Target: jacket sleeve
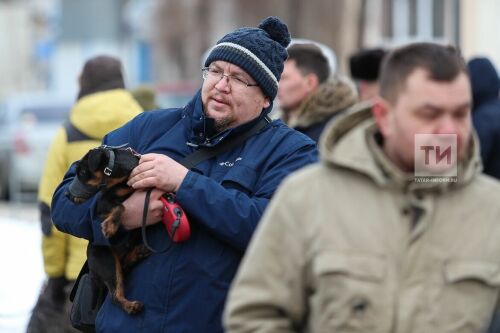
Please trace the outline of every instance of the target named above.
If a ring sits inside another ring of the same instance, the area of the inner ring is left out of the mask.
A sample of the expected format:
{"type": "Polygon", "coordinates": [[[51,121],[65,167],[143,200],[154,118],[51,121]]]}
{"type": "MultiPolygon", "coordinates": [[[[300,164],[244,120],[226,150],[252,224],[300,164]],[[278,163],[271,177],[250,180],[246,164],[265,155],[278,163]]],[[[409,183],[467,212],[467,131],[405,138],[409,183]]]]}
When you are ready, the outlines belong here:
{"type": "MultiPolygon", "coordinates": [[[[51,200],[55,190],[62,179],[67,169],[68,164],[66,160],[67,153],[66,155],[67,140],[66,133],[62,127],[61,127],[56,134],[52,142],[46,157],[44,168],[41,177],[38,189],[38,196],[40,215],[41,228],[44,236],[49,236],[52,234],[53,228],[52,222],[50,216],[50,208],[51,200]]],[[[57,247],[59,250],[52,251],[55,253],[65,253],[64,248],[57,247]]],[[[55,244],[61,244],[54,239],[55,244]]]]}
{"type": "Polygon", "coordinates": [[[38,190],[38,198],[39,202],[43,203],[49,207],[50,207],[51,200],[55,190],[61,181],[68,167],[68,163],[66,159],[67,154],[66,153],[66,134],[63,128],[60,128],[57,133],[49,149],[46,159],[38,190]]]}
{"type": "Polygon", "coordinates": [[[84,238],[95,244],[102,245],[109,245],[109,241],[103,235],[101,229],[101,221],[94,213],[96,204],[100,194],[98,193],[88,200],[80,204],[76,204],[69,200],[66,194],[69,185],[73,180],[75,176],[75,164],[74,162],[64,177],[64,179],[55,192],[52,201],[52,208],[51,213],[52,220],[58,230],[73,235],[77,237],[84,238]]]}
{"type": "Polygon", "coordinates": [[[299,141],[296,146],[288,149],[289,153],[284,155],[267,170],[260,175],[260,187],[254,193],[249,195],[236,189],[225,187],[218,182],[210,178],[191,171],[187,174],[176,195],[178,201],[188,214],[210,231],[215,236],[228,243],[239,250],[244,251],[268,203],[281,181],[290,173],[317,160],[317,152],[315,144],[311,141],[299,141]]]}
{"type": "Polygon", "coordinates": [[[306,313],[306,304],[304,282],[305,277],[304,270],[307,252],[304,237],[300,198],[301,194],[287,186],[288,181],[285,182],[271,202],[253,238],[240,266],[239,270],[230,290],[224,313],[224,323],[226,331],[230,333],[269,332],[301,332],[302,320],[306,313]]]}

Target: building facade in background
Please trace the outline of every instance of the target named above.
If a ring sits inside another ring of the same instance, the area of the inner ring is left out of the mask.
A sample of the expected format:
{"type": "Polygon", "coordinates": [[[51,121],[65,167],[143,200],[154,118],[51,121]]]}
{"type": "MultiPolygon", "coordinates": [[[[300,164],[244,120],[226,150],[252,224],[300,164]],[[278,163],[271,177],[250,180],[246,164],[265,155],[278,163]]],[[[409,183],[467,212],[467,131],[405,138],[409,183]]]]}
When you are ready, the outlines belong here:
{"type": "Polygon", "coordinates": [[[389,48],[413,41],[435,41],[459,46],[466,57],[477,55],[489,56],[500,68],[500,43],[495,43],[494,37],[500,26],[495,14],[500,12],[500,2],[496,0],[342,0],[251,0],[88,0],[84,1],[64,0],[0,0],[0,72],[0,98],[19,91],[46,90],[72,95],[77,91],[76,77],[83,61],[98,53],[106,53],[120,57],[124,63],[128,85],[151,84],[171,91],[192,89],[200,84],[202,56],[225,32],[242,25],[254,26],[266,16],[275,15],[286,21],[293,37],[315,40],[326,45],[335,51],[339,72],[347,73],[347,57],[361,48],[380,46],[389,48]]]}

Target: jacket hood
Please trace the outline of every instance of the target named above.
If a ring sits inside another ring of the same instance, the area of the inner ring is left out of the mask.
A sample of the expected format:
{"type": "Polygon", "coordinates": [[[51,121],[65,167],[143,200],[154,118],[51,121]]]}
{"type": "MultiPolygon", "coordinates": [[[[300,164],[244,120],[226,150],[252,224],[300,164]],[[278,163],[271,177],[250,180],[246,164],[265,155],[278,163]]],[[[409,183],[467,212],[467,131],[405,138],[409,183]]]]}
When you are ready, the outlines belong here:
{"type": "Polygon", "coordinates": [[[485,58],[474,58],[469,61],[467,65],[471,82],[473,97],[473,102],[475,108],[487,101],[494,99],[498,100],[500,88],[500,79],[498,73],[489,59],[485,58]]]}
{"type": "Polygon", "coordinates": [[[320,158],[323,163],[331,167],[346,168],[369,177],[380,186],[393,186],[405,189],[445,189],[449,187],[461,186],[470,182],[474,176],[481,173],[482,167],[479,154],[479,143],[477,137],[473,134],[469,151],[464,161],[459,162],[457,182],[442,183],[436,182],[415,182],[413,173],[405,173],[395,166],[384,153],[380,143],[381,137],[371,112],[371,105],[368,101],[356,105],[327,127],[319,142],[320,158]]]}
{"type": "Polygon", "coordinates": [[[104,135],[119,127],[143,111],[129,92],[123,89],[115,89],[88,95],[78,100],[72,109],[70,115],[70,120],[72,124],[82,132],[90,137],[95,138],[100,140],[104,135]]]}
{"type": "Polygon", "coordinates": [[[290,119],[288,126],[293,127],[308,127],[314,124],[322,122],[328,119],[332,116],[347,109],[355,104],[358,100],[358,95],[355,86],[347,77],[338,75],[321,84],[315,92],[300,105],[297,117],[290,119]]]}

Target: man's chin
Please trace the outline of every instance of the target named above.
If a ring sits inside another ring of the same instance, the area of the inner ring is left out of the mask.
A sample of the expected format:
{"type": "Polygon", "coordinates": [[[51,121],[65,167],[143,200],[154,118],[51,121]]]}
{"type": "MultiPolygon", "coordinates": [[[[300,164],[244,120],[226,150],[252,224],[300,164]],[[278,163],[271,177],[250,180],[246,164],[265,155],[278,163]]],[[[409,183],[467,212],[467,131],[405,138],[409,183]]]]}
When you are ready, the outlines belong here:
{"type": "Polygon", "coordinates": [[[216,132],[220,132],[228,128],[231,123],[231,119],[227,115],[225,112],[218,111],[211,109],[210,109],[204,114],[209,118],[210,118],[214,120],[214,125],[216,132]]]}
{"type": "Polygon", "coordinates": [[[226,118],[218,118],[220,119],[215,119],[215,122],[214,127],[216,131],[218,133],[230,128],[231,124],[231,123],[230,119],[226,118]]]}
{"type": "Polygon", "coordinates": [[[216,119],[222,118],[227,114],[227,110],[226,108],[216,107],[209,105],[209,106],[205,112],[206,116],[216,119]]]}

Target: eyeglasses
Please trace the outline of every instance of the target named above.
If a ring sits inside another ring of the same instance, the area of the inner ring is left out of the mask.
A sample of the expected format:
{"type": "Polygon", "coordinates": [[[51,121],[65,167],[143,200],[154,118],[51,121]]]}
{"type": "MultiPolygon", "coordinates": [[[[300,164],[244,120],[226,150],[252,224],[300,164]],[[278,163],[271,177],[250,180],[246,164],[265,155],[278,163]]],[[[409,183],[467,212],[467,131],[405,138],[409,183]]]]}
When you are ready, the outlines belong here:
{"type": "Polygon", "coordinates": [[[254,84],[248,83],[245,78],[238,75],[232,75],[224,74],[223,71],[215,68],[208,67],[204,67],[202,70],[202,75],[204,80],[209,80],[213,82],[219,82],[222,78],[226,77],[230,85],[234,84],[237,87],[251,87],[258,86],[258,84],[254,84]]]}

